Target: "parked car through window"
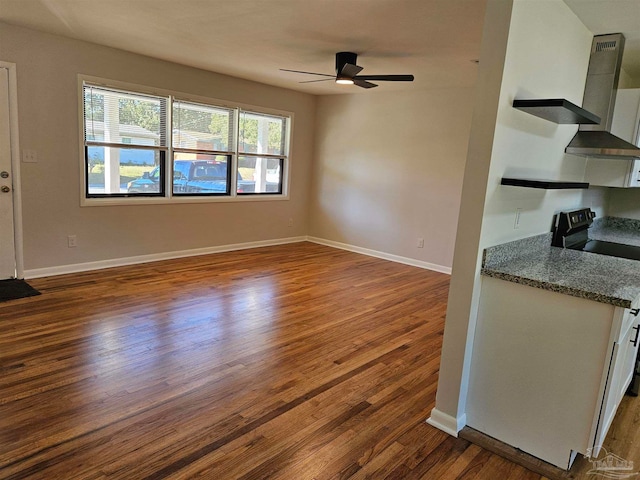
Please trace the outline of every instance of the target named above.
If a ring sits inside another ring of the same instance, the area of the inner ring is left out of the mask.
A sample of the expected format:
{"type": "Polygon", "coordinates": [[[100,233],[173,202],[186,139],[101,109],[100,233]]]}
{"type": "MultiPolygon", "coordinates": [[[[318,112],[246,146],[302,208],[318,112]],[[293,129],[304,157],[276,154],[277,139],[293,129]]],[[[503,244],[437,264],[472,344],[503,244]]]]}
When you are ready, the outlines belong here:
{"type": "Polygon", "coordinates": [[[82,86],[83,100],[84,186],[82,199],[121,198],[124,204],[129,198],[144,197],[158,197],[166,200],[211,197],[235,199],[240,196],[252,195],[281,196],[285,194],[285,180],[288,167],[289,134],[291,122],[291,116],[201,102],[182,100],[171,94],[163,95],[106,86],[85,81],[82,86]]]}

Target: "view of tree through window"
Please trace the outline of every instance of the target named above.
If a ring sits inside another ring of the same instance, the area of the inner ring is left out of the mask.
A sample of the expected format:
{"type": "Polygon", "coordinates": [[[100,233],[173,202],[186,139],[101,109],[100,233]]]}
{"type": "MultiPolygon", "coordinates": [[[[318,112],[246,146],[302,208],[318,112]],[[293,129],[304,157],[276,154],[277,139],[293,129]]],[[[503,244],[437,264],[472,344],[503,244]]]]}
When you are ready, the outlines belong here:
{"type": "Polygon", "coordinates": [[[283,154],[286,128],[286,119],[282,117],[270,116],[262,114],[242,111],[240,115],[240,125],[239,129],[240,133],[239,151],[246,153],[266,153],[278,155],[283,154]]]}
{"type": "Polygon", "coordinates": [[[238,190],[238,194],[255,193],[282,193],[282,187],[285,144],[287,124],[285,117],[274,116],[253,112],[241,111],[239,125],[238,168],[245,178],[250,177],[256,182],[252,192],[245,192],[238,190]]]}
{"type": "MultiPolygon", "coordinates": [[[[160,127],[160,123],[161,109],[159,104],[154,104],[147,101],[143,101],[125,97],[118,99],[118,113],[119,123],[123,125],[138,125],[151,131],[159,131],[160,127]]],[[[85,92],[85,118],[98,121],[104,121],[104,92],[101,93],[95,89],[87,89],[85,92]]]]}
{"type": "Polygon", "coordinates": [[[287,160],[286,151],[288,117],[175,99],[171,96],[158,96],[86,84],[83,88],[83,97],[86,193],[87,197],[128,196],[160,196],[219,195],[282,194],[284,174],[287,160]],[[167,125],[169,107],[171,112],[171,126],[167,125]],[[166,192],[165,181],[173,186],[166,192]]]}
{"type": "Polygon", "coordinates": [[[233,120],[234,110],[180,101],[173,101],[173,148],[186,148],[194,150],[209,150],[227,152],[232,150],[233,142],[233,120]]]}
{"type": "Polygon", "coordinates": [[[229,167],[233,151],[233,120],[234,110],[189,102],[173,101],[173,165],[174,177],[172,190],[174,195],[229,195],[231,179],[229,167]]]}

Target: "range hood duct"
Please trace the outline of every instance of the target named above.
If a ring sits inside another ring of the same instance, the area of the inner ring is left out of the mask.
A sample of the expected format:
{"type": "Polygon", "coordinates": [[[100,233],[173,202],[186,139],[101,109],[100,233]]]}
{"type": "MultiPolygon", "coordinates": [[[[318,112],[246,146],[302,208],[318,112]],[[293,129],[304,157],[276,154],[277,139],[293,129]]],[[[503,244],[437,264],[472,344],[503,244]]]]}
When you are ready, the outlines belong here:
{"type": "Polygon", "coordinates": [[[620,74],[625,40],[623,34],[596,35],[593,40],[582,107],[586,110],[600,117],[601,123],[591,125],[581,124],[578,131],[565,150],[566,153],[592,157],[621,159],[640,158],[640,148],[610,133],[613,117],[618,84],[620,74]]]}

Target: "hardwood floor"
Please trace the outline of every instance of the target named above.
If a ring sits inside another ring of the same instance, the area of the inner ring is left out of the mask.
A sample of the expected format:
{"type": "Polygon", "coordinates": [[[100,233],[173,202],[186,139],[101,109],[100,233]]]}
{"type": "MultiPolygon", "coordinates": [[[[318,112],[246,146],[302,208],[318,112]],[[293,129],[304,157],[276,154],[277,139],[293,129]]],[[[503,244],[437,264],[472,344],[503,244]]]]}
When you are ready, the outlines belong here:
{"type": "Polygon", "coordinates": [[[171,479],[538,479],[542,477],[462,439],[449,436],[424,423],[434,405],[449,276],[309,243],[300,243],[31,280],[43,295],[0,304],[0,479],[123,479],[132,480],[171,479]]]}

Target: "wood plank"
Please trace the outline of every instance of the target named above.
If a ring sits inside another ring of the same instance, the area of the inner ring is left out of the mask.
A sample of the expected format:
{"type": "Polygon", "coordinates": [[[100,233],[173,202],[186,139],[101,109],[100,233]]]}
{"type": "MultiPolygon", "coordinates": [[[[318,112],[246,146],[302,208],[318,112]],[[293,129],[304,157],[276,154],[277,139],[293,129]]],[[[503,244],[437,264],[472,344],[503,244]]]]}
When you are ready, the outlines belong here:
{"type": "Polygon", "coordinates": [[[541,478],[461,438],[456,439],[424,423],[434,405],[449,279],[446,275],[309,243],[300,243],[115,268],[32,280],[42,296],[0,303],[0,480],[34,478],[75,480],[107,479],[304,479],[425,478],[432,479],[531,478],[541,478]]]}
{"type": "Polygon", "coordinates": [[[529,470],[552,480],[561,480],[575,477],[572,474],[502,442],[469,427],[465,427],[459,432],[459,436],[471,442],[499,455],[504,458],[520,465],[524,466],[529,470]]]}

